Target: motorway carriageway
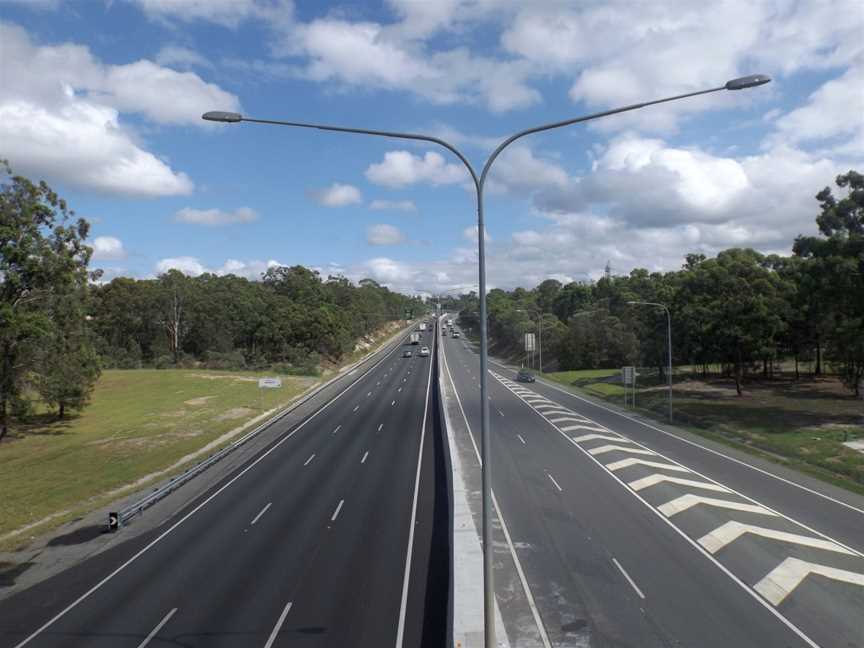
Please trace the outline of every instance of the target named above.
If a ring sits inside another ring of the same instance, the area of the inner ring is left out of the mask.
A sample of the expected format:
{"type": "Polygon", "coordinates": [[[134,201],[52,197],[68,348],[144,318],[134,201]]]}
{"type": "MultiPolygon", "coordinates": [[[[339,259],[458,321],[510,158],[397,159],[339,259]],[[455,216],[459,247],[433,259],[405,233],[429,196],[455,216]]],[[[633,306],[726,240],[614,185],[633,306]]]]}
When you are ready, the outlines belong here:
{"type": "MultiPolygon", "coordinates": [[[[547,637],[543,640],[548,646],[741,648],[800,647],[848,648],[864,644],[864,499],[827,487],[801,488],[747,463],[641,423],[551,385],[515,383],[515,370],[493,362],[490,366],[489,397],[492,438],[493,489],[547,637]]],[[[451,424],[464,430],[467,424],[479,448],[479,359],[467,341],[442,338],[444,380],[455,387],[458,403],[448,403],[451,424]]],[[[502,605],[513,592],[496,592],[502,605]]]]}
{"type": "MultiPolygon", "coordinates": [[[[116,547],[0,603],[0,643],[1,647],[157,648],[161,646],[218,647],[422,646],[427,575],[435,500],[434,441],[430,395],[432,357],[401,358],[402,340],[361,367],[318,400],[316,413],[290,423],[287,417],[275,425],[286,426],[279,440],[156,529],[116,547]]],[[[423,341],[432,346],[430,334],[423,341]]]]}

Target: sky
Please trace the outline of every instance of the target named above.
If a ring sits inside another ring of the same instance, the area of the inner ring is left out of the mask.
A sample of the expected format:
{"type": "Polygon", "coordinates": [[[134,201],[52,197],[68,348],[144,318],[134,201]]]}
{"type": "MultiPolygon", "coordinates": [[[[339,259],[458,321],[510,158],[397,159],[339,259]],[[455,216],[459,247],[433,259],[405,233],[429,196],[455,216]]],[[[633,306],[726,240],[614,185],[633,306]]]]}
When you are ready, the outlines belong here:
{"type": "Polygon", "coordinates": [[[523,129],[626,105],[716,87],[744,74],[767,73],[774,82],[751,90],[717,92],[528,136],[511,145],[493,165],[485,191],[488,287],[532,287],[548,277],[564,282],[597,279],[608,262],[615,275],[640,267],[662,272],[680,268],[685,255],[745,246],[768,253],[789,254],[795,236],[816,234],[817,192],[841,173],[864,167],[864,3],[860,0],[607,1],[403,0],[348,2],[265,0],[0,0],[0,153],[20,175],[47,180],[92,227],[93,263],[108,281],[115,276],[152,277],[173,267],[191,275],[212,272],[258,278],[268,266],[304,264],[327,275],[374,279],[396,290],[417,294],[454,293],[477,289],[477,232],[474,190],[466,170],[451,152],[431,144],[249,123],[216,124],[200,120],[206,110],[228,110],[250,117],[422,133],[445,139],[464,153],[478,171],[498,142],[523,129]]]}

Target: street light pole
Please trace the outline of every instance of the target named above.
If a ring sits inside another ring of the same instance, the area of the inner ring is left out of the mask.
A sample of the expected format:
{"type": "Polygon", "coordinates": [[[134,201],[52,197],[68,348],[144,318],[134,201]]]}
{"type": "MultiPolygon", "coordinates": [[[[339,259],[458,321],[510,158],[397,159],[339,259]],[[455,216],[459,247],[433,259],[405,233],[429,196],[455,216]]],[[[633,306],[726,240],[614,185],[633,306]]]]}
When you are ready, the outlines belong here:
{"type": "Polygon", "coordinates": [[[673,384],[672,373],[673,369],[672,360],[671,316],[668,307],[663,304],[651,302],[639,301],[628,301],[627,304],[632,305],[642,305],[656,307],[660,308],[664,310],[667,318],[667,340],[668,362],[668,419],[671,424],[673,421],[673,384]]]}
{"type": "MultiPolygon", "coordinates": [[[[480,318],[481,418],[482,521],[485,647],[495,648],[494,591],[492,565],[492,496],[489,406],[487,394],[488,352],[486,290],[485,236],[483,189],[492,164],[511,143],[530,134],[551,130],[645,107],[725,90],[734,91],[758,86],[771,82],[770,76],[758,74],[734,79],[719,87],[667,97],[530,128],[516,133],[499,144],[486,161],[479,177],[466,157],[454,146],[440,138],[421,134],[365,129],[309,123],[247,118],[238,113],[219,111],[208,112],[201,116],[204,120],[230,123],[245,122],[278,125],[335,132],[370,135],[389,138],[424,141],[436,144],[449,150],[462,162],[471,176],[475,190],[477,210],[480,318]]],[[[403,599],[407,594],[407,589],[403,588],[403,599]]]]}

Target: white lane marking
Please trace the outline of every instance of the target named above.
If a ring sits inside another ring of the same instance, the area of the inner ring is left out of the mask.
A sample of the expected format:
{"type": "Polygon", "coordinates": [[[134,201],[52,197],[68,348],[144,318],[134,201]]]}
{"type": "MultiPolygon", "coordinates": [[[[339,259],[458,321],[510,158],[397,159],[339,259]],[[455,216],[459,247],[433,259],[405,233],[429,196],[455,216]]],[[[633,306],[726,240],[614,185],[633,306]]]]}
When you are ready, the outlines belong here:
{"type": "MultiPolygon", "coordinates": [[[[420,476],[423,458],[423,451],[432,378],[432,370],[433,362],[430,361],[425,400],[423,419],[421,425],[421,434],[418,455],[417,468],[415,479],[413,499],[405,566],[403,578],[403,584],[399,618],[397,627],[396,648],[403,648],[405,623],[410,576],[410,569],[413,552],[413,543],[418,501],[420,476]]],[[[435,348],[435,344],[433,339],[433,352],[437,352],[435,348]]]]}
{"type": "Polygon", "coordinates": [[[774,605],[778,606],[809,574],[814,573],[832,579],[864,587],[864,574],[840,569],[824,565],[809,562],[793,557],[787,557],[781,564],[770,572],[755,585],[754,589],[774,605]]]}
{"type": "Polygon", "coordinates": [[[383,423],[380,423],[377,429],[378,433],[379,432],[381,431],[383,427],[383,423]]]}
{"type": "Polygon", "coordinates": [[[407,382],[407,378],[404,378],[403,376],[402,382],[407,382]]]}
{"type": "Polygon", "coordinates": [[[350,375],[348,376],[353,375],[355,374],[357,370],[355,369],[353,370],[346,375],[350,375]]]}
{"type": "MultiPolygon", "coordinates": [[[[644,422],[578,395],[543,380],[543,385],[584,402],[592,406],[597,407],[611,413],[680,441],[711,453],[799,489],[864,515],[864,509],[855,506],[780,476],[736,458],[677,435],[673,433],[644,422]]],[[[490,364],[495,364],[505,369],[502,364],[490,361],[490,364]]],[[[794,522],[803,526],[801,522],[794,522]]]]}
{"type": "Polygon", "coordinates": [[[397,388],[397,392],[401,392],[402,391],[402,387],[400,386],[401,387],[397,388]]]}
{"type": "Polygon", "coordinates": [[[293,604],[292,602],[288,602],[279,617],[266,643],[264,648],[272,648],[279,631],[284,623],[285,619],[293,604]]]}
{"type": "Polygon", "coordinates": [[[500,411],[502,410],[496,408],[498,412],[500,415],[500,416],[504,417],[505,416],[503,412],[504,411],[500,411]]]}
{"type": "Polygon", "coordinates": [[[593,455],[597,455],[613,451],[620,451],[635,454],[657,456],[653,451],[637,448],[611,444],[607,444],[599,447],[588,449],[589,453],[593,455]]]}
{"type": "Polygon", "coordinates": [[[755,526],[734,521],[729,521],[698,540],[699,544],[713,555],[743,535],[748,533],[775,540],[851,555],[856,555],[856,553],[834,542],[817,538],[755,526]]]}
{"type": "Polygon", "coordinates": [[[362,464],[365,463],[367,456],[368,458],[369,452],[370,451],[366,451],[363,456],[360,463],[362,464]]]}
{"type": "Polygon", "coordinates": [[[658,510],[668,517],[678,514],[700,504],[722,508],[772,516],[778,515],[762,506],[727,500],[706,497],[694,494],[685,494],[674,499],[659,506],[658,510]]]}
{"type": "Polygon", "coordinates": [[[332,434],[336,434],[341,428],[342,427],[340,423],[333,431],[332,434]]]}
{"type": "Polygon", "coordinates": [[[522,434],[517,434],[517,436],[520,441],[523,445],[527,445],[524,439],[521,435],[522,434]]]}
{"type": "Polygon", "coordinates": [[[313,452],[303,465],[305,466],[309,466],[307,465],[312,462],[316,455],[313,452]]]}
{"type": "MultiPolygon", "coordinates": [[[[494,509],[499,521],[510,552],[537,629],[543,643],[544,648],[553,648],[542,620],[535,600],[531,591],[511,537],[495,495],[494,490],[491,490],[491,497],[494,509]]],[[[479,464],[482,469],[482,459],[461,401],[449,368],[445,351],[440,354],[457,403],[461,413],[479,464]]]]}
{"type": "Polygon", "coordinates": [[[353,410],[355,412],[359,409],[359,405],[356,405],[353,410]]]}
{"type": "Polygon", "coordinates": [[[177,612],[178,608],[172,608],[160,622],[147,636],[138,646],[137,648],[145,648],[148,644],[156,635],[161,629],[173,616],[177,612]]]}
{"type": "Polygon", "coordinates": [[[730,493],[729,489],[722,485],[676,477],[659,473],[656,473],[628,483],[628,486],[635,491],[639,491],[662,482],[667,482],[719,492],[730,493]]]}
{"type": "Polygon", "coordinates": [[[381,384],[379,380],[377,383],[376,381],[376,386],[381,386],[379,385],[381,384]]]}
{"type": "MultiPolygon", "coordinates": [[[[536,405],[537,409],[548,410],[561,410],[560,406],[553,403],[549,403],[547,400],[542,403],[544,404],[536,405]]],[[[566,409],[563,413],[567,413],[566,409]]]]}
{"type": "Polygon", "coordinates": [[[253,519],[250,526],[256,524],[259,519],[263,516],[272,505],[272,502],[268,502],[262,509],[253,519]]]}
{"type": "Polygon", "coordinates": [[[396,402],[396,400],[394,400],[391,402],[391,406],[394,406],[396,402]]]}
{"type": "MultiPolygon", "coordinates": [[[[636,499],[637,499],[684,540],[699,551],[720,570],[750,596],[772,614],[784,625],[811,648],[821,648],[793,623],[762,598],[758,594],[703,547],[699,542],[695,541],[663,515],[638,493],[631,491],[636,499]]],[[[536,414],[548,423],[575,447],[622,486],[626,486],[625,482],[613,472],[550,422],[543,414],[534,410],[536,414]]],[[[704,475],[699,475],[707,479],[704,475]]]]}
{"type": "MultiPolygon", "coordinates": [[[[619,436],[613,436],[606,434],[592,434],[594,433],[572,438],[573,441],[579,443],[591,440],[599,439],[620,442],[630,442],[630,440],[619,436]]],[[[575,428],[581,428],[584,426],[572,426],[568,427],[564,427],[560,428],[563,433],[575,428]]]]}
{"type": "Polygon", "coordinates": [[[563,492],[563,490],[561,487],[551,474],[547,472],[547,476],[552,482],[558,490],[559,492],[563,492]]]}
{"type": "Polygon", "coordinates": [[[334,512],[331,517],[331,522],[334,522],[338,516],[344,503],[344,499],[340,499],[340,500],[334,512]]]}
{"type": "Polygon", "coordinates": [[[401,347],[397,345],[373,364],[348,386],[295,427],[291,432],[284,436],[245,468],[176,522],[145,546],[71,603],[18,644],[13,648],[22,648],[113,578],[219,495],[267,457],[316,417],[327,409],[367,375],[397,351],[401,347]]]}
{"type": "Polygon", "coordinates": [[[609,470],[614,471],[635,465],[643,465],[657,468],[661,468],[679,472],[692,472],[688,469],[678,465],[644,460],[636,458],[628,458],[605,465],[609,470]]]}
{"type": "Polygon", "coordinates": [[[557,424],[567,422],[576,422],[580,424],[580,426],[586,429],[594,429],[604,431],[607,429],[590,422],[583,417],[575,415],[569,415],[567,416],[560,416],[556,418],[552,418],[548,419],[554,424],[557,424]]]}
{"type": "MultiPolygon", "coordinates": [[[[579,430],[589,430],[599,432],[609,432],[609,431],[598,426],[587,424],[575,424],[577,425],[562,426],[560,429],[564,432],[569,432],[579,430]]],[[[617,440],[626,442],[630,440],[618,437],[617,440]]],[[[604,438],[599,435],[585,435],[588,436],[594,436],[597,438],[604,438]]]]}
{"type": "Polygon", "coordinates": [[[371,396],[372,394],[372,393],[370,390],[367,394],[367,398],[371,396]]]}
{"type": "Polygon", "coordinates": [[[644,600],[646,597],[627,572],[621,565],[613,556],[612,561],[634,590],[640,598],[644,600]]]}

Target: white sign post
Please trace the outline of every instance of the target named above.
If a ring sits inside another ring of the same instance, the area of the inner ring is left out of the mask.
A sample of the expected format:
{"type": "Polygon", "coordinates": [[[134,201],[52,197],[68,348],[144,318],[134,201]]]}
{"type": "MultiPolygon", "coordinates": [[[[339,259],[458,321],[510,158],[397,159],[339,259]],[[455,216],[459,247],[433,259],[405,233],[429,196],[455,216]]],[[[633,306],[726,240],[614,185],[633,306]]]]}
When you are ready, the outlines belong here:
{"type": "Polygon", "coordinates": [[[624,366],[622,370],[624,386],[624,402],[625,408],[628,404],[628,385],[630,389],[630,403],[635,409],[635,399],[636,379],[637,375],[636,368],[632,366],[624,366]]]}
{"type": "Polygon", "coordinates": [[[281,378],[275,377],[258,378],[259,396],[259,409],[263,412],[263,389],[277,389],[282,387],[282,383],[281,378]]]}

